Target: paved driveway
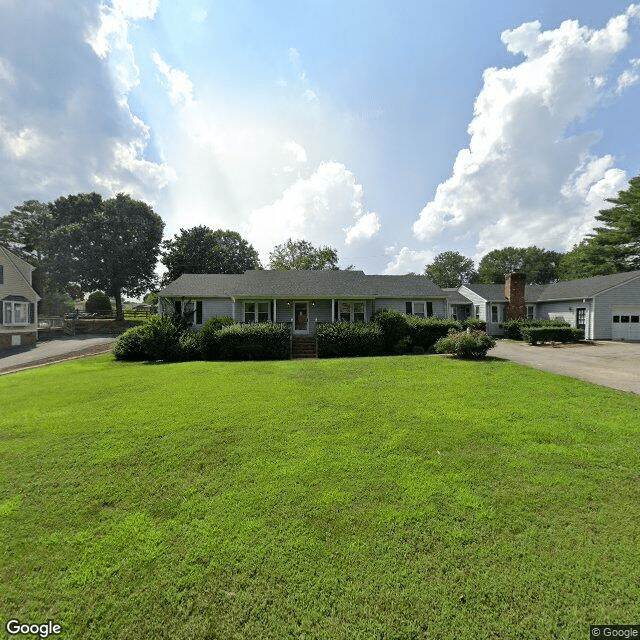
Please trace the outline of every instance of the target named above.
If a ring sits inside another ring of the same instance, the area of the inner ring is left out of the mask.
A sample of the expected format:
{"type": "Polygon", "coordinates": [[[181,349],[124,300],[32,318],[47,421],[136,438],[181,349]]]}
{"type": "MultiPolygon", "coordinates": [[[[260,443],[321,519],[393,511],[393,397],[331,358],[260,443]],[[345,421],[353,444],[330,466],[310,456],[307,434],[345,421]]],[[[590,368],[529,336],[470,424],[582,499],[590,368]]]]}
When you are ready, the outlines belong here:
{"type": "Polygon", "coordinates": [[[108,349],[116,339],[112,336],[96,336],[86,335],[84,336],[68,337],[39,342],[33,347],[27,347],[16,350],[11,350],[8,355],[0,356],[0,373],[56,361],[70,357],[75,357],[81,355],[86,355],[108,349]]]}
{"type": "Polygon", "coordinates": [[[554,347],[547,345],[532,346],[524,343],[498,340],[495,348],[490,351],[488,355],[506,359],[547,371],[570,376],[612,388],[640,394],[640,344],[602,341],[591,344],[561,345],[554,347]]]}

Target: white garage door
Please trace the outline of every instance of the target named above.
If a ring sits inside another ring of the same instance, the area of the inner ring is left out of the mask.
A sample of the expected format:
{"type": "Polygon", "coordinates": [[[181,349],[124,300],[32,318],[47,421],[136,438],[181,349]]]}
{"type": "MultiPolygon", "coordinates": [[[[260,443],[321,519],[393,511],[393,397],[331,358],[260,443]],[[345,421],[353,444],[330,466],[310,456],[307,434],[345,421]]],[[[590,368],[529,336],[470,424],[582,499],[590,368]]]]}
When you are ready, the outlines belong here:
{"type": "Polygon", "coordinates": [[[612,336],[613,340],[633,340],[640,341],[640,306],[618,306],[612,308],[612,336]]]}

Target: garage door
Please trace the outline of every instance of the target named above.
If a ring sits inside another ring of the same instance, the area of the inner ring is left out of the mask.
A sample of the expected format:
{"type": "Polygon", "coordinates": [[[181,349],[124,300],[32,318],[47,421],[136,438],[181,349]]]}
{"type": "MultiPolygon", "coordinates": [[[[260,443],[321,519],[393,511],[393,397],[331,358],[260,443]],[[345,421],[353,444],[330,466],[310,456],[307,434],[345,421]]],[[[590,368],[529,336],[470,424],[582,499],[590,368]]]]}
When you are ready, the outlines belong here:
{"type": "Polygon", "coordinates": [[[612,308],[612,336],[613,340],[631,340],[640,341],[640,306],[620,306],[612,308]]]}

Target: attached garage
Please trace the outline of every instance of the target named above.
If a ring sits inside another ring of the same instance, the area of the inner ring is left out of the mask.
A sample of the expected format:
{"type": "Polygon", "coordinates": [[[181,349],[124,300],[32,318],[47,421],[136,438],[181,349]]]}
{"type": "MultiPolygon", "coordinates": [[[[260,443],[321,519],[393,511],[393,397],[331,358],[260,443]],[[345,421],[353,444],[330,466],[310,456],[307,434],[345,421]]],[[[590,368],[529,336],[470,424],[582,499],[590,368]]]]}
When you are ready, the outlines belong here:
{"type": "Polygon", "coordinates": [[[640,341],[640,306],[632,306],[627,305],[623,306],[612,306],[612,340],[640,341]]]}

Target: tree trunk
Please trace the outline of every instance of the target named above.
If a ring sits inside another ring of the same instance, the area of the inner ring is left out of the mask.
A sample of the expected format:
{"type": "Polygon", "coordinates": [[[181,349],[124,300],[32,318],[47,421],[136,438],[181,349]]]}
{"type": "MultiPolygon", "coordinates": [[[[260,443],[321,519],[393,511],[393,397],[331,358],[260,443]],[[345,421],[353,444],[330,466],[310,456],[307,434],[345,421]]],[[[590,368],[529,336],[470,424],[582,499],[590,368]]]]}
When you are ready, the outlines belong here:
{"type": "Polygon", "coordinates": [[[124,320],[124,316],[122,302],[122,296],[121,291],[119,288],[115,290],[114,295],[116,303],[116,321],[120,321],[124,320]]]}

